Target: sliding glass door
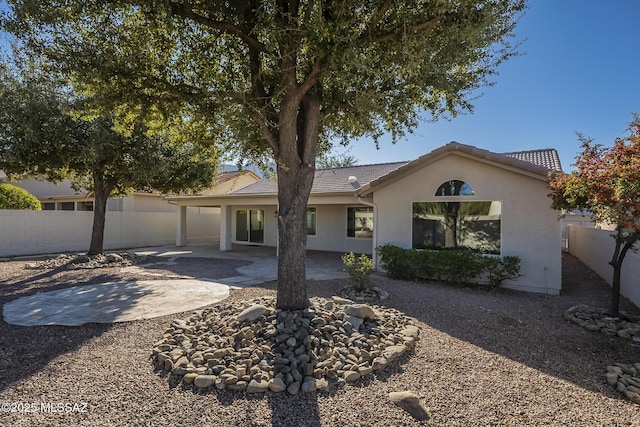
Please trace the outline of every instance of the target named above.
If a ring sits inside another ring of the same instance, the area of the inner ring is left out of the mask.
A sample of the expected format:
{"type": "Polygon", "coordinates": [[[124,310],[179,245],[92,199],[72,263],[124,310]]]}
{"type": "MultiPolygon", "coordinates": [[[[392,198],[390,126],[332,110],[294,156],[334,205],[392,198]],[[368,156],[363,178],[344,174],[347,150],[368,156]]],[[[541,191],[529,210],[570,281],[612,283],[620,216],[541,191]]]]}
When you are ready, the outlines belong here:
{"type": "Polygon", "coordinates": [[[264,210],[256,209],[257,210],[252,209],[250,210],[240,210],[236,211],[236,240],[238,241],[254,243],[264,243],[264,210]]]}

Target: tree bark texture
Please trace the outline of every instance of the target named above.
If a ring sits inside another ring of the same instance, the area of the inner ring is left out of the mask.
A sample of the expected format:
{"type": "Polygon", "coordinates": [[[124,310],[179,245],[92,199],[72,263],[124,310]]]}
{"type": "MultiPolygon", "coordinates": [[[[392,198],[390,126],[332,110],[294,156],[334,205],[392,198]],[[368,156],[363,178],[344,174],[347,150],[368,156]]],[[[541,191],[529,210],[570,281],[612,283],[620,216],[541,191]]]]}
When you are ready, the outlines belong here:
{"type": "Polygon", "coordinates": [[[305,262],[307,235],[306,210],[314,178],[316,153],[320,115],[320,104],[319,97],[312,93],[306,93],[299,102],[292,102],[284,107],[281,113],[279,143],[280,148],[276,154],[278,187],[278,272],[277,307],[285,310],[303,309],[309,305],[306,281],[306,271],[305,262]]]}
{"type": "Polygon", "coordinates": [[[113,186],[108,185],[100,178],[94,176],[94,209],[93,222],[90,246],[88,253],[90,255],[95,255],[103,253],[104,234],[106,213],[106,205],[113,186]]]}
{"type": "Polygon", "coordinates": [[[612,284],[612,296],[609,314],[614,317],[619,317],[619,312],[620,293],[621,285],[621,269],[628,250],[632,249],[640,237],[640,233],[636,232],[625,238],[624,232],[622,227],[618,226],[616,230],[616,234],[615,238],[616,242],[614,253],[610,262],[608,263],[614,268],[612,284]]]}
{"type": "Polygon", "coordinates": [[[621,262],[617,262],[612,265],[614,270],[613,274],[612,287],[612,295],[610,308],[609,313],[611,316],[616,317],[619,315],[620,288],[621,274],[621,262]]]}

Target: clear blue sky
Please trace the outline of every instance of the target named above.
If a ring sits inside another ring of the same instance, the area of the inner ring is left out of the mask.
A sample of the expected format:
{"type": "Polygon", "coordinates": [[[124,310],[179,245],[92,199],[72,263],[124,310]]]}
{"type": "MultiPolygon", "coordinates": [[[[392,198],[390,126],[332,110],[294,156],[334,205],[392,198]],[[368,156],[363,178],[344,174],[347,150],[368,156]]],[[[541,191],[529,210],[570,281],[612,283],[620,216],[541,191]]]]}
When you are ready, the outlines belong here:
{"type": "MultiPolygon", "coordinates": [[[[529,0],[529,8],[515,31],[518,39],[523,41],[520,51],[523,55],[511,59],[500,66],[498,75],[491,77],[496,85],[481,89],[483,95],[474,101],[474,112],[434,123],[424,122],[417,129],[395,145],[384,139],[378,151],[370,140],[355,141],[349,151],[362,164],[412,160],[451,141],[455,141],[496,152],[518,151],[545,148],[557,148],[564,170],[568,171],[580,149],[576,131],[594,139],[598,143],[609,147],[617,136],[625,136],[634,111],[640,113],[640,36],[638,20],[640,16],[640,0],[529,0]]],[[[6,8],[6,2],[0,1],[0,8],[6,8]]]]}
{"type": "Polygon", "coordinates": [[[616,137],[625,136],[634,111],[640,114],[640,0],[529,0],[529,8],[516,29],[517,39],[524,40],[520,49],[524,55],[510,59],[499,67],[494,86],[482,89],[484,95],[474,102],[474,112],[458,116],[450,121],[424,122],[413,134],[393,145],[386,140],[377,151],[372,142],[363,140],[354,143],[349,153],[358,159],[359,164],[412,160],[451,141],[455,141],[496,152],[503,152],[550,148],[558,149],[564,171],[569,171],[580,148],[577,131],[603,145],[610,146],[616,137]]]}

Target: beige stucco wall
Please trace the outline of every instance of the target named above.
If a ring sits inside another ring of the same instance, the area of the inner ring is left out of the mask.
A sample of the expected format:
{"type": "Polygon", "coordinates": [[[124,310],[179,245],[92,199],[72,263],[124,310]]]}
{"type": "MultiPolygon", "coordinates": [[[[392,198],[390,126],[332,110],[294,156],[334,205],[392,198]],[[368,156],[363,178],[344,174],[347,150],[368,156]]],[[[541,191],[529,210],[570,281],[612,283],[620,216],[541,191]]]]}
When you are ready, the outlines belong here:
{"type": "Polygon", "coordinates": [[[27,191],[31,194],[40,199],[53,196],[64,196],[73,195],[77,193],[72,187],[69,180],[64,180],[57,184],[54,184],[48,181],[43,181],[31,178],[9,183],[27,191]]]}
{"type": "MultiPolygon", "coordinates": [[[[338,252],[348,252],[372,254],[372,238],[347,238],[347,206],[363,206],[355,203],[348,205],[309,204],[308,207],[315,207],[317,212],[316,235],[307,237],[307,249],[338,252]]],[[[240,244],[247,244],[236,240],[236,212],[241,209],[261,209],[265,211],[265,229],[263,245],[277,247],[277,221],[275,217],[276,210],[275,206],[255,204],[251,205],[234,206],[232,210],[231,229],[233,243],[240,244]]]]}
{"type": "Polygon", "coordinates": [[[161,195],[134,194],[122,199],[123,209],[121,210],[132,212],[169,212],[176,213],[176,206],[168,203],[168,201],[161,195]]]}
{"type": "Polygon", "coordinates": [[[546,182],[490,164],[456,154],[450,154],[375,191],[373,200],[378,208],[377,245],[390,243],[407,248],[411,248],[412,234],[412,202],[425,201],[447,201],[448,198],[434,196],[436,190],[443,182],[454,179],[467,182],[475,190],[475,196],[464,197],[464,201],[500,201],[502,205],[501,232],[501,256],[514,255],[521,257],[521,278],[504,283],[510,288],[558,295],[561,287],[561,228],[556,212],[551,209],[546,182]]]}
{"type": "Polygon", "coordinates": [[[310,204],[309,207],[315,207],[317,211],[316,236],[307,236],[307,249],[338,252],[353,252],[359,254],[363,253],[372,254],[372,238],[353,238],[347,237],[347,207],[363,206],[358,204],[344,205],[314,205],[310,204]]]}
{"type": "MultiPolygon", "coordinates": [[[[176,212],[175,206],[168,203],[161,195],[152,194],[136,193],[123,198],[110,198],[107,202],[107,211],[114,212],[120,212],[124,211],[133,212],[176,212]]],[[[77,196],[86,194],[85,189],[78,192],[71,188],[70,180],[64,180],[57,184],[46,181],[42,181],[34,179],[26,179],[11,183],[11,184],[24,189],[38,198],[43,202],[49,201],[48,198],[55,198],[56,200],[71,201],[77,202],[77,196]],[[67,197],[76,195],[76,197],[70,198],[67,197]]],[[[94,199],[81,197],[81,200],[90,201],[94,199]]]]}
{"type": "Polygon", "coordinates": [[[231,241],[238,244],[245,244],[270,246],[275,247],[277,244],[277,220],[275,216],[276,210],[275,206],[254,204],[254,205],[235,206],[232,208],[231,227],[231,241]],[[238,241],[236,237],[237,211],[240,210],[264,210],[264,243],[258,243],[238,241]]]}

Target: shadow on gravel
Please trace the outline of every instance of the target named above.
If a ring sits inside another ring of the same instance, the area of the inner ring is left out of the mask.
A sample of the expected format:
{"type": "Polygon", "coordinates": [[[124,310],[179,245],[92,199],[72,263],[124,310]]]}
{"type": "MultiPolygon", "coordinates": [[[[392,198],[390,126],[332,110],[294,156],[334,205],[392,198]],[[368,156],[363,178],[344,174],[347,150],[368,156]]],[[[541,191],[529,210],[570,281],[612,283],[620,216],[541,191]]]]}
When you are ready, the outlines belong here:
{"type": "MultiPolygon", "coordinates": [[[[266,396],[271,410],[271,424],[274,427],[291,426],[321,427],[321,417],[316,393],[301,393],[295,396],[292,396],[286,393],[270,393],[266,396]]],[[[247,412],[247,418],[251,420],[251,414],[247,412]]]]}
{"type": "Polygon", "coordinates": [[[101,335],[111,329],[114,325],[108,324],[86,324],[80,327],[50,326],[27,327],[15,326],[2,321],[0,325],[0,373],[0,392],[14,384],[29,378],[44,368],[54,359],[79,348],[92,339],[101,335]]]}
{"type": "MultiPolygon", "coordinates": [[[[497,289],[485,289],[477,287],[459,287],[433,283],[419,285],[396,281],[388,281],[388,286],[411,287],[411,292],[398,292],[397,296],[390,288],[391,298],[386,305],[394,307],[423,323],[450,336],[503,356],[549,375],[571,382],[586,389],[602,393],[612,398],[621,398],[620,394],[612,387],[607,384],[604,375],[606,366],[616,362],[631,363],[640,361],[640,345],[629,340],[589,331],[563,318],[564,311],[577,303],[607,307],[609,300],[609,286],[571,255],[565,255],[563,262],[563,290],[567,286],[567,292],[559,296],[549,296],[497,289]]],[[[430,346],[429,330],[423,330],[418,345],[430,346]]],[[[621,307],[631,312],[638,312],[638,308],[625,300],[621,307]]]]}
{"type": "MultiPolygon", "coordinates": [[[[213,387],[205,390],[199,390],[195,386],[182,383],[182,376],[178,376],[165,371],[158,365],[154,363],[154,372],[160,377],[168,381],[170,388],[192,393],[196,395],[205,396],[216,399],[222,405],[226,407],[234,405],[236,401],[257,401],[266,399],[271,410],[271,424],[275,427],[292,426],[321,427],[321,417],[316,393],[299,393],[293,396],[286,392],[274,393],[269,391],[264,394],[251,395],[246,393],[226,390],[218,390],[213,387]]],[[[264,425],[264,419],[258,419],[251,405],[245,405],[245,414],[237,414],[237,425],[264,425]]],[[[335,388],[328,392],[322,392],[326,395],[330,395],[335,392],[335,388]]]]}
{"type": "MultiPolygon", "coordinates": [[[[113,328],[113,324],[102,324],[90,323],[78,327],[58,326],[17,326],[9,324],[2,319],[0,323],[0,391],[33,375],[41,370],[56,358],[79,348],[92,339],[99,336],[113,328]]],[[[65,269],[52,269],[35,274],[33,270],[26,271],[24,276],[5,279],[0,283],[0,309],[6,304],[19,298],[44,292],[61,290],[80,285],[89,285],[122,280],[121,276],[110,274],[96,274],[92,271],[76,270],[70,272],[65,269]]]]}

